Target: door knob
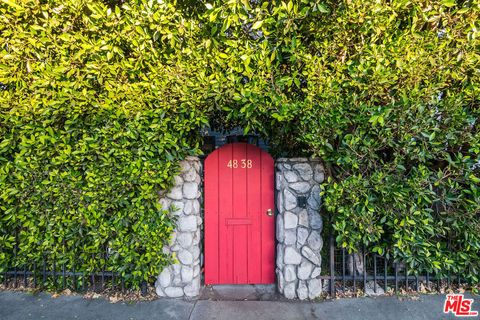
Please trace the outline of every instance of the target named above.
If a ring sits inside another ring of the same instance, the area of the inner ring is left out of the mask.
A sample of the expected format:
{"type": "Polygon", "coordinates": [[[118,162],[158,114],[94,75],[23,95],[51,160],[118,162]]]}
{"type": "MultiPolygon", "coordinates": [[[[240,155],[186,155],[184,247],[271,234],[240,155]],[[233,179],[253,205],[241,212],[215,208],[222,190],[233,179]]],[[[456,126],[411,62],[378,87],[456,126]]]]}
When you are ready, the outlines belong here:
{"type": "Polygon", "coordinates": [[[266,212],[267,215],[269,216],[273,216],[273,214],[272,209],[268,209],[266,212]]]}

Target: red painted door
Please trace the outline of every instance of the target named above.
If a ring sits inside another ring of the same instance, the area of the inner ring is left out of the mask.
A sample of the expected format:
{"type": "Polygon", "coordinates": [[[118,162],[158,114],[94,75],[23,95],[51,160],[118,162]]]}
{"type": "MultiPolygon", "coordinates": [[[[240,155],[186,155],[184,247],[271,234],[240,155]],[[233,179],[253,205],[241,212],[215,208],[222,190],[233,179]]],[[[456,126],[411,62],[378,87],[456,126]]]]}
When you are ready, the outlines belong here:
{"type": "Polygon", "coordinates": [[[275,228],[274,205],[274,161],[270,155],[256,146],[244,143],[226,144],[212,153],[206,158],[204,168],[205,184],[205,284],[270,284],[275,282],[274,271],[275,228]]]}

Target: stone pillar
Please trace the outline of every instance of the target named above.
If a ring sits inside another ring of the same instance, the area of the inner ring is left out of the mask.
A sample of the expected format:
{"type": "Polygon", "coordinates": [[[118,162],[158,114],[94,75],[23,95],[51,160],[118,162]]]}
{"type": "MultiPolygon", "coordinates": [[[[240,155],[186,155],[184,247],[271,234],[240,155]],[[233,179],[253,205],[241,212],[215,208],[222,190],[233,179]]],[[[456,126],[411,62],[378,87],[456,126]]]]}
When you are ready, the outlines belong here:
{"type": "Polygon", "coordinates": [[[320,215],[320,185],[324,180],[324,169],[319,160],[313,160],[305,158],[293,158],[289,159],[278,159],[276,163],[276,182],[278,215],[276,222],[277,252],[276,269],[279,292],[289,299],[298,299],[303,300],[317,298],[322,292],[322,282],[319,278],[321,269],[321,257],[320,253],[323,243],[321,235],[322,225],[322,219],[320,215]]]}
{"type": "Polygon", "coordinates": [[[191,298],[199,295],[200,285],[200,254],[201,250],[200,245],[202,220],[200,208],[201,190],[201,182],[200,171],[201,167],[200,160],[195,157],[187,157],[187,159],[181,162],[181,172],[179,176],[175,177],[175,184],[168,194],[160,199],[163,208],[174,208],[172,212],[176,217],[176,223],[177,227],[173,233],[170,245],[164,247],[165,252],[175,255],[178,262],[163,269],[155,283],[156,291],[159,296],[175,297],[184,297],[191,298]]]}

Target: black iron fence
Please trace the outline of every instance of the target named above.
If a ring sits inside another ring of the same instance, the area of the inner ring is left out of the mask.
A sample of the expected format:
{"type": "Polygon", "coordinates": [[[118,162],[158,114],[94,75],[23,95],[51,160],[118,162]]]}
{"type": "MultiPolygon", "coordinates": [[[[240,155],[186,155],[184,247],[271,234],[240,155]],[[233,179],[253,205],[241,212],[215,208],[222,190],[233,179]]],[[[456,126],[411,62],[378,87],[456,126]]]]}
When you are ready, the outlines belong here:
{"type": "MultiPolygon", "coordinates": [[[[1,275],[3,286],[6,288],[17,288],[21,286],[28,288],[40,289],[51,288],[57,290],[61,290],[70,289],[74,291],[93,291],[98,292],[108,290],[119,291],[124,292],[134,288],[125,281],[125,277],[117,273],[102,270],[99,272],[76,272],[75,270],[67,271],[65,267],[57,268],[55,261],[52,268],[47,268],[46,262],[39,268],[34,262],[31,269],[26,267],[15,267],[3,272],[1,275]]],[[[140,289],[143,295],[147,293],[147,283],[143,282],[140,289]]]]}
{"type": "MultiPolygon", "coordinates": [[[[11,255],[10,264],[4,265],[0,270],[0,283],[6,288],[18,288],[22,286],[26,288],[61,290],[69,289],[73,291],[82,292],[91,291],[98,292],[109,290],[125,292],[137,288],[130,283],[131,275],[108,271],[107,267],[110,256],[108,248],[104,248],[103,252],[96,254],[92,254],[92,259],[102,262],[103,266],[97,270],[88,272],[79,270],[83,269],[81,261],[71,261],[67,264],[64,258],[60,258],[53,254],[43,254],[41,262],[35,261],[27,261],[24,263],[19,262],[17,255],[19,244],[16,236],[17,242],[15,246],[11,251],[11,255]]],[[[141,292],[144,296],[147,292],[147,282],[143,281],[140,286],[141,292]]]]}
{"type": "MultiPolygon", "coordinates": [[[[126,286],[124,278],[113,272],[97,272],[91,273],[68,271],[64,269],[58,270],[53,269],[48,271],[44,268],[40,271],[35,267],[31,270],[16,268],[12,270],[3,272],[2,276],[3,280],[3,285],[6,287],[18,288],[20,286],[43,289],[49,287],[60,290],[71,289],[75,291],[103,291],[108,289],[124,291],[131,288],[126,286]]],[[[142,286],[142,293],[146,293],[146,282],[142,286]]]]}
{"type": "Polygon", "coordinates": [[[395,293],[417,291],[415,292],[434,291],[440,291],[450,288],[465,286],[463,279],[457,275],[450,275],[446,277],[441,277],[437,275],[426,272],[422,274],[409,269],[407,264],[397,262],[382,255],[369,252],[364,246],[358,253],[349,254],[346,249],[336,247],[333,233],[328,237],[328,244],[323,253],[323,271],[320,278],[328,282],[328,294],[333,298],[339,293],[347,295],[357,296],[359,292],[376,295],[380,295],[386,293],[391,292],[395,293]]]}
{"type": "MultiPolygon", "coordinates": [[[[372,253],[364,248],[358,253],[350,254],[344,249],[336,248],[333,233],[328,237],[328,243],[322,255],[323,259],[322,274],[320,278],[328,283],[328,294],[334,298],[338,293],[356,295],[360,292],[366,293],[381,294],[389,292],[397,293],[401,291],[441,291],[442,289],[465,285],[463,279],[457,275],[442,277],[430,273],[419,274],[409,269],[407,264],[396,262],[384,256],[372,253]]],[[[97,258],[105,262],[105,266],[98,271],[88,272],[76,270],[75,264],[69,269],[65,263],[61,263],[52,255],[44,255],[43,260],[39,263],[35,261],[11,267],[0,273],[0,283],[7,288],[17,288],[21,286],[30,288],[63,290],[68,289],[75,291],[91,291],[98,292],[108,290],[124,292],[135,288],[129,284],[128,280],[130,276],[108,271],[106,267],[109,255],[107,250],[97,258]]],[[[147,283],[143,282],[140,287],[141,292],[144,296],[147,292],[147,283]]],[[[14,249],[12,263],[16,262],[16,249],[14,249]]]]}

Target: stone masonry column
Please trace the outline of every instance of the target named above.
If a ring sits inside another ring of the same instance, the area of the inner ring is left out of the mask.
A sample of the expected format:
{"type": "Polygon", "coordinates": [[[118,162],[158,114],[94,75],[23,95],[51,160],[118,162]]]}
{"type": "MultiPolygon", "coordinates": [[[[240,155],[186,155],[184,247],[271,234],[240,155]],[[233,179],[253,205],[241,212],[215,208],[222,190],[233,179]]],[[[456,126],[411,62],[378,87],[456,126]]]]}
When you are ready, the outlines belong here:
{"type": "Polygon", "coordinates": [[[200,253],[201,227],[203,222],[200,209],[201,189],[201,179],[200,174],[201,164],[199,159],[195,157],[187,157],[181,164],[181,172],[179,176],[175,177],[175,184],[168,194],[160,199],[163,208],[174,208],[173,213],[177,219],[176,223],[177,227],[174,231],[169,245],[164,247],[164,252],[176,255],[178,263],[165,267],[160,274],[155,283],[156,291],[159,296],[176,297],[184,297],[191,298],[199,295],[200,285],[200,253]]]}
{"type": "Polygon", "coordinates": [[[324,169],[320,161],[304,158],[295,158],[287,159],[283,158],[276,161],[276,177],[277,205],[278,213],[276,223],[277,250],[276,269],[279,292],[289,299],[314,299],[322,293],[322,282],[319,278],[321,270],[321,257],[320,252],[324,243],[321,236],[322,224],[322,219],[320,215],[320,185],[324,180],[324,169]]]}

